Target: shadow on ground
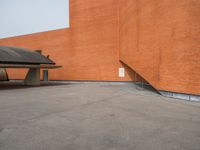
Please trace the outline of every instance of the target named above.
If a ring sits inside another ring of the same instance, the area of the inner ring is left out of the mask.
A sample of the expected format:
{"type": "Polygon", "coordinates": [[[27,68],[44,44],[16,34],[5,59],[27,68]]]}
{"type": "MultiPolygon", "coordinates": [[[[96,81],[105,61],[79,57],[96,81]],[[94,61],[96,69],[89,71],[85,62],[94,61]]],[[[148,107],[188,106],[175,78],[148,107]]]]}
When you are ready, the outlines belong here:
{"type": "Polygon", "coordinates": [[[71,85],[72,83],[56,82],[41,82],[41,85],[39,86],[30,86],[24,85],[23,81],[19,80],[13,80],[9,81],[6,81],[0,82],[0,90],[9,90],[20,89],[35,88],[40,87],[41,89],[41,87],[56,86],[67,85],[71,85]]]}
{"type": "Polygon", "coordinates": [[[135,88],[138,90],[145,90],[150,91],[157,94],[160,94],[156,89],[149,84],[138,82],[137,82],[134,84],[138,87],[135,88]]]}

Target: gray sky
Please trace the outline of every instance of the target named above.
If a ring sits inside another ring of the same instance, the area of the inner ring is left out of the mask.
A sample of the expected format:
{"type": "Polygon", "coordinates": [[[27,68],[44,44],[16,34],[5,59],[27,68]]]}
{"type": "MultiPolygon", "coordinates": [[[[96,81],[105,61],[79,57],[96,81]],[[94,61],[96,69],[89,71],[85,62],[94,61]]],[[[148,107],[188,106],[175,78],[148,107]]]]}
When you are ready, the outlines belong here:
{"type": "Polygon", "coordinates": [[[23,35],[53,30],[65,28],[69,27],[69,0],[0,0],[0,39],[10,37],[23,35]]]}

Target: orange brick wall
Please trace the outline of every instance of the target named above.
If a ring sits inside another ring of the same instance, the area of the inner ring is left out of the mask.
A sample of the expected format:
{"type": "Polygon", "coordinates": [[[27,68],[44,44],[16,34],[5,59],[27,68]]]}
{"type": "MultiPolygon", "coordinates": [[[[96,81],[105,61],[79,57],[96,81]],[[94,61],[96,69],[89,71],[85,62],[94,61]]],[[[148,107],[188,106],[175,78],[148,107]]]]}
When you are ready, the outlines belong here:
{"type": "MultiPolygon", "coordinates": [[[[63,65],[62,69],[55,70],[50,72],[50,79],[57,80],[86,80],[121,81],[134,81],[135,73],[131,70],[134,70],[157,89],[162,90],[194,94],[200,94],[200,27],[200,19],[199,15],[200,5],[200,1],[182,0],[100,0],[70,0],[70,22],[71,26],[69,29],[65,29],[23,36],[5,39],[0,39],[0,45],[5,45],[23,47],[33,49],[43,49],[45,54],[50,54],[51,58],[56,61],[59,65],[63,65]],[[126,78],[118,78],[118,68],[123,66],[119,61],[120,60],[133,69],[126,68],[126,78]]],[[[26,73],[22,70],[9,70],[9,74],[11,78],[23,78],[26,73]]]]}
{"type": "MultiPolygon", "coordinates": [[[[118,12],[117,14],[118,6],[118,0],[70,0],[70,29],[65,29],[28,35],[5,39],[0,40],[0,45],[16,46],[21,47],[33,49],[43,49],[45,54],[49,54],[52,59],[58,64],[64,67],[61,69],[50,71],[50,79],[57,80],[94,80],[117,81],[130,81],[134,80],[135,75],[130,69],[126,68],[127,72],[125,78],[118,78],[118,68],[123,66],[119,61],[118,46],[118,12]]],[[[24,70],[21,71],[17,70],[9,70],[9,77],[17,79],[24,78],[25,74],[24,70]]]]}
{"type": "Polygon", "coordinates": [[[125,63],[143,77],[157,89],[185,93],[200,94],[200,21],[200,1],[184,0],[120,0],[119,14],[120,44],[120,60],[125,63]]]}

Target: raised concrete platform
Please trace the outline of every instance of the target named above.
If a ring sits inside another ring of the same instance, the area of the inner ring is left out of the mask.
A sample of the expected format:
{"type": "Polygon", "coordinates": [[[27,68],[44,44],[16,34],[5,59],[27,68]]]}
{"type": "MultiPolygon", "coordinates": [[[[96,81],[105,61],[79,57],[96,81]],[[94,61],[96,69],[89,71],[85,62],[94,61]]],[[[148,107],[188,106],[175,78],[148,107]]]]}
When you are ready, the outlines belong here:
{"type": "Polygon", "coordinates": [[[59,83],[55,82],[43,83],[42,81],[42,86],[34,87],[28,86],[24,86],[22,81],[15,82],[14,85],[12,81],[7,85],[0,86],[0,150],[200,150],[200,103],[178,100],[164,97],[154,92],[132,83],[109,83],[65,82],[59,83]]]}

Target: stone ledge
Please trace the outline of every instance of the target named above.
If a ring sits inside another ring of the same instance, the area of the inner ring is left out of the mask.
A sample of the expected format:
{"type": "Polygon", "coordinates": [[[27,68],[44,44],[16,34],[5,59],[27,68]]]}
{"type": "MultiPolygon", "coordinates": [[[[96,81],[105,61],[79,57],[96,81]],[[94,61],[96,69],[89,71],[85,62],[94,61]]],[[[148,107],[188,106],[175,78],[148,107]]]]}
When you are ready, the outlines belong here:
{"type": "Polygon", "coordinates": [[[181,93],[172,92],[166,91],[158,91],[160,94],[166,97],[175,98],[184,100],[196,102],[200,102],[200,95],[185,94],[181,93]]]}

